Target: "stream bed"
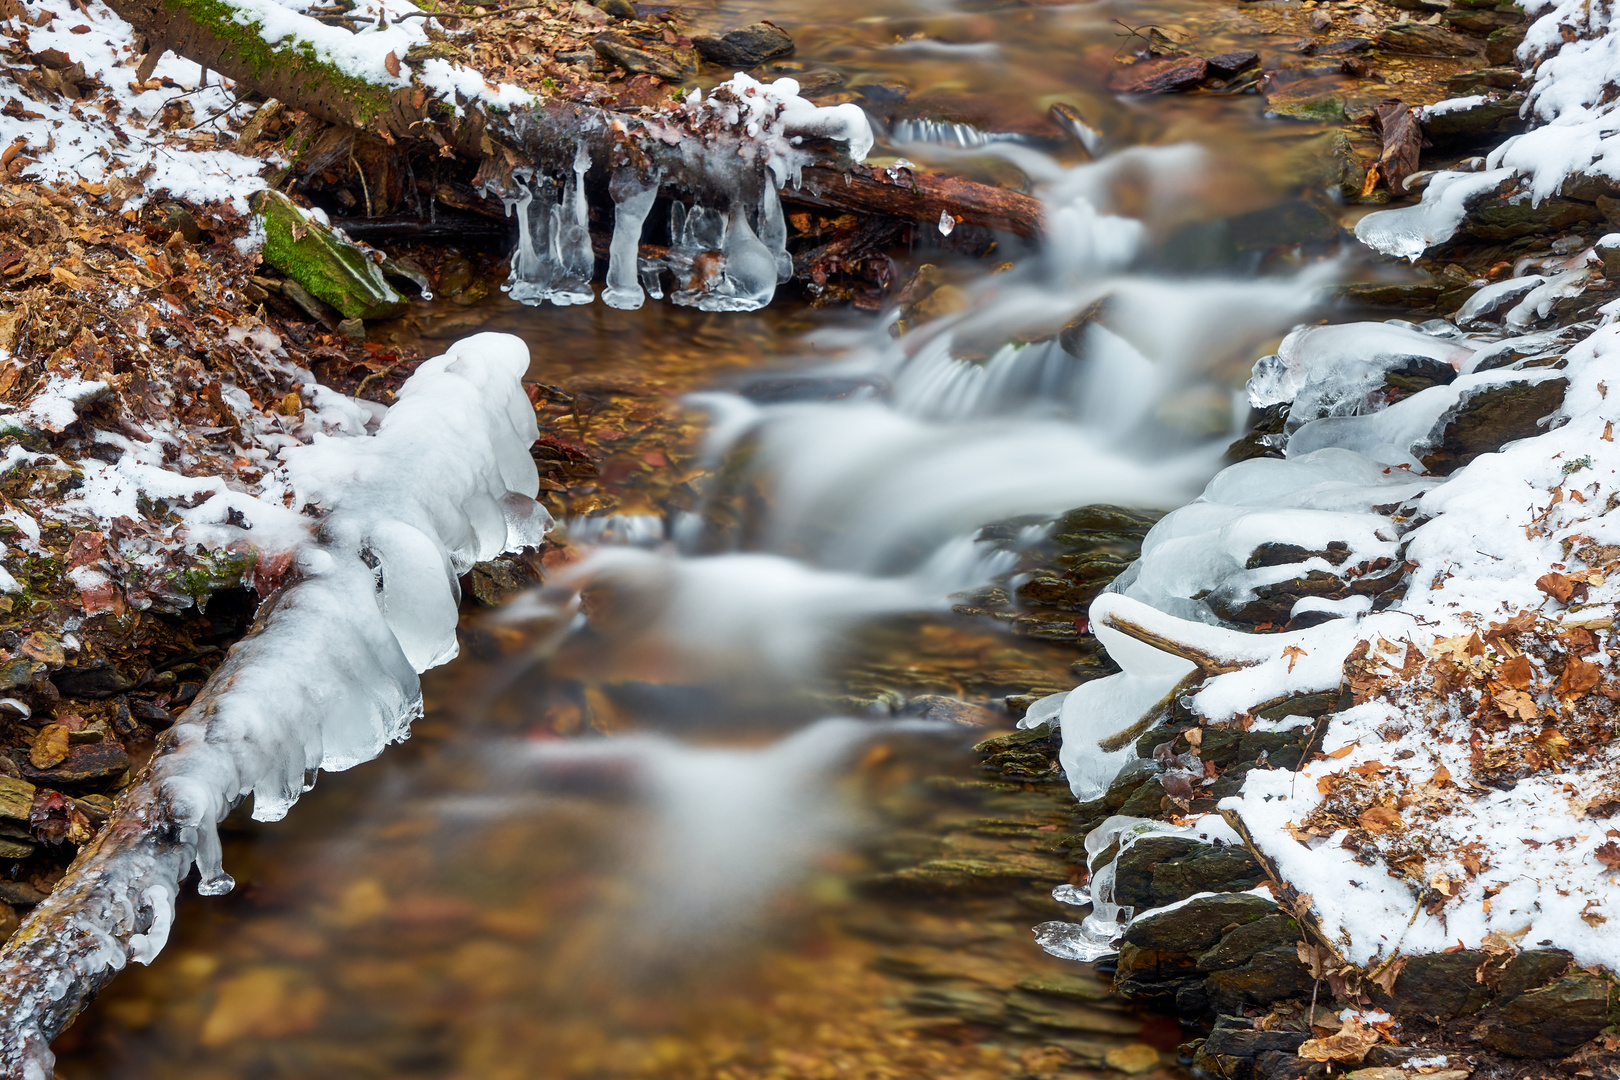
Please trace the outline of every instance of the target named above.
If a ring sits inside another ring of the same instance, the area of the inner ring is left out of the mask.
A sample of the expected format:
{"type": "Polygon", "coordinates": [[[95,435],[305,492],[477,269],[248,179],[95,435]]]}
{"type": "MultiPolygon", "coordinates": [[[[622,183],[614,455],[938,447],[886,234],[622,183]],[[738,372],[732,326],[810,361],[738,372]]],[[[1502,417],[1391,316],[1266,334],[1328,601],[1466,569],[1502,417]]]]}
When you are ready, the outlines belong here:
{"type": "MultiPolygon", "coordinates": [[[[57,1044],[61,1078],[591,1077],[1180,1076],[1181,1025],[1114,1000],[1106,970],[1045,955],[1031,927],[1078,913],[1051,892],[1086,881],[1066,783],[974,746],[1008,732],[1029,701],[1110,669],[1085,631],[1084,604],[1130,557],[1155,515],[1194,498],[1249,419],[1241,388],[1250,367],[1295,323],[1328,316],[1321,289],[1355,272],[1337,246],[1338,208],[1320,196],[1329,126],[1268,116],[1253,93],[1119,99],[1104,89],[1114,56],[1157,33],[1209,51],[1278,51],[1301,14],[1290,5],[1157,4],[725,3],[694,13],[718,28],[770,17],[795,35],[798,53],[763,77],[833,71],[889,132],[872,160],[902,169],[905,157],[1034,188],[1046,200],[1053,240],[1040,252],[1011,245],[969,260],[926,234],[888,256],[909,289],[881,312],[815,304],[799,293],[754,314],[710,314],[651,301],[640,310],[525,308],[494,291],[421,304],[389,332],[424,349],[478,330],[506,330],[528,341],[541,421],[543,494],[561,529],[518,577],[469,582],[494,608],[464,605],[462,657],[425,680],[429,708],[410,741],[372,764],[322,779],[282,823],[261,826],[240,813],[224,829],[234,894],[183,900],[172,942],[151,967],[129,970],[57,1044]],[[1062,101],[1100,130],[1102,159],[1095,163],[1046,114],[1062,101]]],[[[1403,60],[1408,83],[1435,78],[1442,65],[1403,60]]]]}

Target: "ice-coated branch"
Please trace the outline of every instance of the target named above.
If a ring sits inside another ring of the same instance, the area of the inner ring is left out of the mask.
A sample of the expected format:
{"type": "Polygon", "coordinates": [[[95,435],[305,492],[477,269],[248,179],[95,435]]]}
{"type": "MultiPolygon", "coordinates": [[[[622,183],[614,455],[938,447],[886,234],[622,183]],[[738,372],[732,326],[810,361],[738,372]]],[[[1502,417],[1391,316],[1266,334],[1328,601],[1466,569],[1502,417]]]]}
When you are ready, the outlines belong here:
{"type": "Polygon", "coordinates": [[[455,656],[459,575],[502,551],[539,543],[551,518],[534,500],[539,480],[528,449],[539,433],[520,381],[529,361],[525,345],[509,335],[480,333],[425,364],[405,383],[374,435],[317,438],[314,444],[282,452],[301,503],[320,511],[319,526],[293,550],[297,578],[266,601],[249,635],[235,647],[127,790],[111,818],[0,952],[0,1075],[39,1080],[51,1076],[50,1042],[129,960],[148,963],[166,943],[180,884],[195,862],[204,894],[227,892],[233,884],[222,865],[217,823],[250,793],[256,819],[277,820],[311,784],[318,769],[341,770],[374,757],[390,742],[403,739],[422,706],[417,673],[455,656]]]}

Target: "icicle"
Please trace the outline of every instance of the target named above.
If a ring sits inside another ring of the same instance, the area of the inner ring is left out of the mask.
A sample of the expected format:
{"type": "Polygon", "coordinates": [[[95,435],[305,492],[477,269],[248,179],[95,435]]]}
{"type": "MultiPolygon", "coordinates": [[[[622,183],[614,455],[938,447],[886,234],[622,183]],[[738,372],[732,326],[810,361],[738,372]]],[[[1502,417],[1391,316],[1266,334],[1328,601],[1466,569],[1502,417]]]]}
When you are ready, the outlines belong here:
{"type": "Polygon", "coordinates": [[[512,257],[510,278],[502,287],[513,299],[526,304],[539,304],[550,297],[557,275],[556,263],[551,254],[555,184],[548,176],[516,178],[517,196],[503,199],[509,214],[515,211],[519,229],[519,239],[512,257]]]}
{"type": "Polygon", "coordinates": [[[639,244],[645,220],[655,201],[659,186],[657,176],[645,180],[633,169],[626,168],[616,172],[610,184],[610,191],[615,203],[615,222],[610,246],[609,263],[603,301],[609,307],[625,310],[637,310],[644,303],[644,294],[639,279],[639,244]]]}
{"type": "Polygon", "coordinates": [[[785,219],[773,174],[768,170],[764,178],[759,213],[759,238],[772,253],[776,263],[778,284],[791,280],[793,269],[792,260],[786,249],[787,236],[785,219]]]}
{"type": "Polygon", "coordinates": [[[638,260],[638,268],[640,283],[648,296],[656,301],[664,297],[663,283],[663,271],[667,268],[664,260],[643,258],[638,260]]]}
{"type": "Polygon", "coordinates": [[[563,276],[550,300],[560,306],[590,303],[594,297],[591,281],[594,274],[595,258],[590,239],[588,211],[583,181],[590,165],[590,156],[582,144],[577,152],[571,175],[564,191],[555,226],[555,253],[563,276]]]}

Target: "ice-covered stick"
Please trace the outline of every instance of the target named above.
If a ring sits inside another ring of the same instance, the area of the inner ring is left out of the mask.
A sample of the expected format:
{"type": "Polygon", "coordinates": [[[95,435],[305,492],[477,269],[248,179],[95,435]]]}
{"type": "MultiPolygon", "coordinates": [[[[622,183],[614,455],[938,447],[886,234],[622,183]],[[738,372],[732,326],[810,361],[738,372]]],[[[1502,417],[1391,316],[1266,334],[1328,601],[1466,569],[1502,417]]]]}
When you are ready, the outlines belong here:
{"type": "Polygon", "coordinates": [[[539,479],[528,449],[539,433],[520,381],[529,361],[526,346],[510,335],[479,334],[425,363],[407,380],[373,436],[327,437],[283,452],[300,503],[319,513],[319,526],[294,549],[296,578],[266,601],[249,635],[237,644],[126,791],[108,822],[81,852],[58,884],[0,951],[0,1076],[44,1080],[53,1072],[49,1043],[129,960],[149,962],[166,942],[181,881],[195,862],[203,893],[222,893],[233,886],[221,863],[217,824],[251,792],[256,819],[277,820],[311,783],[317,770],[350,768],[403,737],[422,707],[417,673],[456,655],[457,578],[479,560],[542,540],[551,519],[534,500],[539,479]]]}

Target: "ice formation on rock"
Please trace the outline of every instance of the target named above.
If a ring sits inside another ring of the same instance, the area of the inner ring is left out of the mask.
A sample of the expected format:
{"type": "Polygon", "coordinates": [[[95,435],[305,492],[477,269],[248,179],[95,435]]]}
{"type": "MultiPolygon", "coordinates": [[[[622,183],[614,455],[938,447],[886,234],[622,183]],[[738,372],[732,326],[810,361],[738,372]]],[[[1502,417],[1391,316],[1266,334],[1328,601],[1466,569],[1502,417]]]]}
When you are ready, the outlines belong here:
{"type": "MultiPolygon", "coordinates": [[[[793,272],[779,190],[796,179],[813,157],[797,145],[807,136],[844,141],[851,160],[862,161],[872,144],[872,132],[863,112],[852,103],[818,108],[798,96],[798,83],[788,78],[765,84],[740,74],[704,96],[696,92],[667,114],[645,120],[642,133],[648,140],[674,147],[667,159],[645,171],[618,168],[608,185],[615,207],[604,302],[613,307],[636,309],[647,294],[662,296],[662,273],[669,272],[677,283],[670,296],[675,303],[712,311],[750,311],[765,306],[793,272]],[[664,187],[692,193],[692,205],[674,198],[669,207],[670,246],[664,257],[640,257],[638,247],[645,223],[664,187]]],[[[589,302],[592,272],[584,182],[592,161],[582,142],[559,203],[554,179],[520,172],[501,195],[510,213],[517,213],[520,233],[507,290],[513,298],[528,304],[589,302]]]]}
{"type": "MultiPolygon", "coordinates": [[[[379,422],[360,407],[352,431],[315,435],[307,446],[290,439],[282,454],[298,504],[318,515],[318,527],[298,527],[292,511],[223,489],[216,495],[256,514],[267,527],[251,535],[288,542],[297,576],[266,604],[249,636],[237,645],[182,718],[164,736],[147,770],[135,780],[108,826],[81,853],[77,869],[37,908],[0,954],[0,1058],[21,1075],[50,1076],[49,1039],[73,1011],[62,1003],[92,994],[130,960],[149,963],[166,941],[180,884],[195,861],[204,894],[230,890],[216,829],[230,809],[251,793],[258,819],[279,818],[308,786],[318,769],[344,769],[374,756],[389,742],[404,738],[421,705],[417,672],[454,656],[459,574],[504,550],[539,543],[551,522],[534,500],[539,480],[528,450],[538,431],[520,382],[528,362],[526,346],[508,335],[480,334],[418,367],[379,422]]],[[[198,507],[198,528],[205,531],[209,500],[198,507]]]]}

